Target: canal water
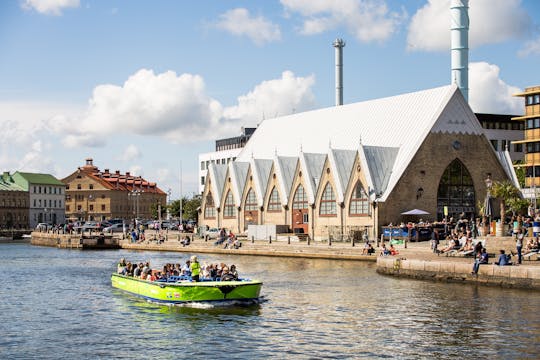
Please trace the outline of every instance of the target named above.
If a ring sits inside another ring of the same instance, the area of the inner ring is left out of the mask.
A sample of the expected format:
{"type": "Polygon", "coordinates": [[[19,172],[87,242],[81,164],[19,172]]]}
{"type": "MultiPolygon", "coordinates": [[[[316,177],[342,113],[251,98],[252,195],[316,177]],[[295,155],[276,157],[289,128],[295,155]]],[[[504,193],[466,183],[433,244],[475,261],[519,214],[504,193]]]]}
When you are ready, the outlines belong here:
{"type": "Polygon", "coordinates": [[[202,262],[223,262],[237,265],[240,275],[264,280],[262,302],[248,306],[225,306],[171,307],[150,303],[112,288],[109,276],[121,256],[134,261],[149,260],[156,267],[168,262],[183,262],[192,254],[124,251],[81,251],[32,246],[28,244],[0,244],[1,299],[0,304],[0,359],[112,359],[176,359],[180,358],[229,359],[280,358],[286,359],[351,358],[454,359],[458,357],[482,359],[538,359],[540,355],[540,293],[460,284],[436,283],[392,278],[376,274],[374,265],[361,262],[238,256],[198,255],[202,262]]]}

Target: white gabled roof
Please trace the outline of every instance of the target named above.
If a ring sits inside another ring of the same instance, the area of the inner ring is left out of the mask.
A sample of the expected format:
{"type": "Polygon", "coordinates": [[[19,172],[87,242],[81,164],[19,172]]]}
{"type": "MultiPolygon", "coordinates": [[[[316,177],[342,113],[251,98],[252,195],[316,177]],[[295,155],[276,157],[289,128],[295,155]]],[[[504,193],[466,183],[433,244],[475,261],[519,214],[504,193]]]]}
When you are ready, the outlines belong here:
{"type": "Polygon", "coordinates": [[[357,152],[353,150],[341,150],[329,149],[328,156],[330,167],[334,175],[334,179],[336,186],[336,200],[340,203],[344,202],[344,196],[349,182],[357,152]]]}
{"type": "Polygon", "coordinates": [[[252,158],[250,162],[251,164],[251,173],[252,173],[257,201],[258,206],[264,206],[264,199],[268,183],[269,177],[273,162],[272,160],[260,159],[254,159],[252,158]]]}
{"type": "Polygon", "coordinates": [[[280,187],[280,198],[282,205],[287,205],[289,201],[293,180],[295,173],[296,167],[298,163],[298,157],[281,157],[275,156],[274,160],[275,168],[276,175],[278,179],[278,183],[280,187]]]}
{"type": "MultiPolygon", "coordinates": [[[[328,154],[328,143],[335,149],[359,151],[359,140],[366,147],[394,148],[395,150],[372,151],[371,155],[393,162],[388,178],[375,179],[375,174],[371,174],[374,187],[383,188],[380,201],[384,201],[398,181],[429,132],[446,132],[483,134],[479,123],[456,85],[451,85],[395,96],[290,115],[263,121],[238,156],[236,161],[248,161],[252,157],[259,159],[272,159],[276,156],[299,156],[299,149],[307,153],[328,154]],[[458,124],[454,119],[463,119],[458,124]]],[[[373,167],[374,163],[368,154],[360,154],[364,166],[373,167]]],[[[307,189],[308,197],[311,203],[314,189],[307,189]]],[[[300,155],[304,167],[305,162],[300,155]]]]}
{"type": "Polygon", "coordinates": [[[223,194],[226,173],[227,171],[227,165],[211,163],[208,169],[210,176],[213,180],[211,183],[211,191],[214,201],[216,208],[221,208],[221,198],[223,194]]]}
{"type": "Polygon", "coordinates": [[[249,163],[245,162],[237,162],[235,161],[228,164],[230,177],[231,177],[232,186],[235,203],[237,207],[241,206],[242,195],[245,184],[249,167],[249,163]]]}
{"type": "Polygon", "coordinates": [[[306,186],[306,193],[308,200],[309,204],[313,204],[315,201],[315,196],[322,174],[323,169],[326,158],[326,154],[316,154],[300,152],[300,165],[304,174],[303,176],[305,180],[304,182],[306,186]]]}

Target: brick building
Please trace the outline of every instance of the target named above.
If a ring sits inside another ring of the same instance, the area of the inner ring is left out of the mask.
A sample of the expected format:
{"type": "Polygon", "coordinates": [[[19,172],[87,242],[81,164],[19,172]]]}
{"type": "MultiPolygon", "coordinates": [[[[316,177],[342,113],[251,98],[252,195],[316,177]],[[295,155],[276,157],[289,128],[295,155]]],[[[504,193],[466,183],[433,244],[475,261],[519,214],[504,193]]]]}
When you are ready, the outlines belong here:
{"type": "Polygon", "coordinates": [[[477,203],[486,197],[486,179],[517,181],[508,151],[494,151],[479,122],[457,87],[451,85],[418,92],[291,115],[263,121],[236,159],[228,164],[210,164],[202,198],[200,222],[211,227],[224,227],[236,232],[244,232],[249,224],[271,224],[287,226],[290,231],[307,233],[314,239],[337,237],[357,229],[368,229],[371,238],[378,236],[381,226],[402,221],[401,213],[416,208],[430,213],[425,220],[441,220],[444,216],[444,208],[448,208],[448,216],[464,216],[470,218],[478,215],[477,203]]]}
{"type": "Polygon", "coordinates": [[[74,172],[61,181],[66,184],[66,216],[71,220],[78,220],[85,221],[92,220],[99,221],[114,218],[131,219],[135,218],[146,219],[153,219],[153,209],[166,205],[166,193],[157,187],[156,183],[150,182],[139,176],[131,175],[128,171],[123,175],[120,171],[110,172],[108,168],[103,171],[93,165],[93,159],[89,158],[84,166],[80,167],[74,172]]]}

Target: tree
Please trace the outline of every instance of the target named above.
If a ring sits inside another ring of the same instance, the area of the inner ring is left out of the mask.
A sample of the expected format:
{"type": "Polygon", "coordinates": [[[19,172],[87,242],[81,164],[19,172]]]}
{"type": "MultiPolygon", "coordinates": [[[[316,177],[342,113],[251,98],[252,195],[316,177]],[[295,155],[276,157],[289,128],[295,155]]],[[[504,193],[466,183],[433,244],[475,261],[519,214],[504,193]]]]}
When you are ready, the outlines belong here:
{"type": "MultiPolygon", "coordinates": [[[[201,198],[199,195],[195,195],[194,197],[190,199],[186,197],[182,197],[182,210],[183,214],[182,219],[185,220],[197,220],[198,216],[198,209],[201,205],[201,198]]],[[[169,206],[169,210],[172,216],[180,218],[180,199],[171,202],[169,206]]]]}
{"type": "Polygon", "coordinates": [[[518,188],[508,180],[504,180],[506,181],[494,182],[493,184],[491,192],[492,195],[500,200],[500,211],[502,223],[504,224],[504,220],[506,213],[506,205],[510,203],[515,199],[521,198],[521,194],[518,188]]]}

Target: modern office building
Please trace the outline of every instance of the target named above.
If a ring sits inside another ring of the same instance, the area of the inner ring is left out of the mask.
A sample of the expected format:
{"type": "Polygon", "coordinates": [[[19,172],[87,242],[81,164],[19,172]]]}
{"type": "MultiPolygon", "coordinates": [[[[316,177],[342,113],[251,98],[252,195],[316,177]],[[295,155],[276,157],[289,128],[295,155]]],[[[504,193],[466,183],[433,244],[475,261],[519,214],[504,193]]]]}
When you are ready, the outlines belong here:
{"type": "Polygon", "coordinates": [[[477,113],[475,114],[484,130],[486,136],[492,145],[495,151],[508,151],[513,162],[518,161],[522,161],[525,153],[523,145],[520,141],[524,139],[524,133],[525,125],[523,122],[511,121],[516,115],[495,114],[477,113]]]}
{"type": "Polygon", "coordinates": [[[13,174],[14,181],[25,191],[29,192],[29,219],[30,227],[34,228],[38,223],[61,224],[65,223],[65,184],[50,174],[21,172],[18,171],[13,174]]]}
{"type": "Polygon", "coordinates": [[[537,189],[540,185],[540,86],[533,86],[527,88],[522,92],[514,95],[524,98],[525,108],[525,115],[513,118],[516,122],[524,124],[525,132],[523,141],[513,142],[517,145],[523,145],[525,153],[523,164],[526,168],[525,186],[522,190],[524,197],[536,200],[539,196],[537,189]]]}
{"type": "Polygon", "coordinates": [[[123,175],[120,171],[110,172],[108,168],[103,171],[93,165],[93,159],[87,158],[86,164],[62,180],[66,188],[66,215],[70,220],[91,221],[97,221],[115,218],[132,219],[136,218],[145,219],[152,219],[160,206],[166,206],[167,194],[157,187],[156,182],[150,182],[139,176],[131,175],[128,171],[123,175]]]}
{"type": "Polygon", "coordinates": [[[199,193],[202,193],[204,189],[204,185],[208,168],[211,163],[220,164],[227,164],[232,161],[234,161],[251,136],[255,132],[256,128],[242,128],[239,136],[223,139],[215,140],[215,151],[201,154],[199,154],[199,193]]]}

